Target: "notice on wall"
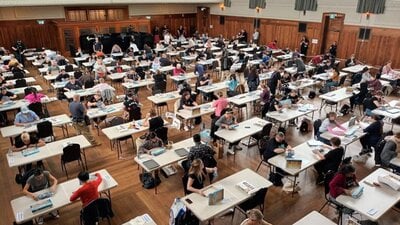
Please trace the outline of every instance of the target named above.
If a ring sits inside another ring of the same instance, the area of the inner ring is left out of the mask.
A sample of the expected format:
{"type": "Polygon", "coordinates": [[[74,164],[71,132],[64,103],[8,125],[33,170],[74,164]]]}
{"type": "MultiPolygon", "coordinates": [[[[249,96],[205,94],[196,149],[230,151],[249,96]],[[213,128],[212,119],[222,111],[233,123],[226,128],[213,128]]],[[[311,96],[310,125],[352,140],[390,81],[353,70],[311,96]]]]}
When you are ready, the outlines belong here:
{"type": "Polygon", "coordinates": [[[318,39],[312,39],[311,42],[313,44],[318,44],[318,39]]]}

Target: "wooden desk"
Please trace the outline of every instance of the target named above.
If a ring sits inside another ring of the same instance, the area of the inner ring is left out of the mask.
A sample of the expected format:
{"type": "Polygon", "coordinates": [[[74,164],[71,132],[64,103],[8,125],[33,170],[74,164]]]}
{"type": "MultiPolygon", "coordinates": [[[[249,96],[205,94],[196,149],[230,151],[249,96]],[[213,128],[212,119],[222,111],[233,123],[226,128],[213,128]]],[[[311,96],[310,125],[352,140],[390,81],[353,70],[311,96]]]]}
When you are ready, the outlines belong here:
{"type": "Polygon", "coordinates": [[[268,188],[272,186],[272,183],[252,170],[247,168],[246,168],[210,185],[211,186],[224,188],[224,199],[219,203],[215,205],[208,205],[208,197],[201,196],[197,193],[193,193],[186,196],[182,198],[182,200],[188,209],[201,221],[206,221],[211,219],[231,208],[247,200],[252,196],[236,187],[236,185],[242,181],[246,180],[256,188],[268,188]],[[186,199],[190,199],[192,202],[191,204],[187,203],[186,199]]]}

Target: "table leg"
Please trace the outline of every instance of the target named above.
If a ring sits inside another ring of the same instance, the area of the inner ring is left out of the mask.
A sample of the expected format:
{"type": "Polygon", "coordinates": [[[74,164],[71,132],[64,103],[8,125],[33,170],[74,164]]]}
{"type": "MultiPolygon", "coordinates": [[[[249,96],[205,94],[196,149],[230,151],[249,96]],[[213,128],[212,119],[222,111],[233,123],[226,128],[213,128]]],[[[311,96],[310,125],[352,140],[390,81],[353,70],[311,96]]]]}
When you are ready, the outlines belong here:
{"type": "Polygon", "coordinates": [[[294,176],[294,180],[292,194],[292,198],[294,195],[295,190],[296,186],[296,182],[297,176],[298,175],[294,176]]]}

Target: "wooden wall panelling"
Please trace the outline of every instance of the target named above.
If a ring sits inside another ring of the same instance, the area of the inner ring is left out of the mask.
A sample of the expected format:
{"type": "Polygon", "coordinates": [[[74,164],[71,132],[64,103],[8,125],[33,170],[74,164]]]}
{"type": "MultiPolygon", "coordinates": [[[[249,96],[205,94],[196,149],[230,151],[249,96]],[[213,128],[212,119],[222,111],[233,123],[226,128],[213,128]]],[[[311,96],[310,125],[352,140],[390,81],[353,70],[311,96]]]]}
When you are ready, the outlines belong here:
{"type": "MultiPolygon", "coordinates": [[[[165,23],[169,29],[171,33],[175,36],[177,35],[177,32],[176,32],[180,25],[184,27],[187,34],[187,35],[191,35],[190,32],[190,28],[195,29],[196,27],[196,15],[197,14],[194,13],[190,14],[182,14],[160,15],[152,15],[150,21],[151,30],[153,30],[155,26],[159,26],[161,28],[165,23]]],[[[131,19],[139,19],[139,18],[143,19],[143,17],[131,17],[131,19]]]]}

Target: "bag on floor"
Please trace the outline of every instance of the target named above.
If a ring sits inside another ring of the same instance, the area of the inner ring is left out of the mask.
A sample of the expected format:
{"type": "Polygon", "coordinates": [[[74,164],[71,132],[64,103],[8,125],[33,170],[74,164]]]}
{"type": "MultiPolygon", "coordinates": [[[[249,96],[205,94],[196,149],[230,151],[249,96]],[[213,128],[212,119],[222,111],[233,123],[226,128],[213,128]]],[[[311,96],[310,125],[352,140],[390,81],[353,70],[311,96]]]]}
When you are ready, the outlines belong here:
{"type": "Polygon", "coordinates": [[[350,106],[347,104],[345,104],[341,107],[340,112],[343,116],[349,114],[350,112],[350,106]]]}
{"type": "Polygon", "coordinates": [[[300,132],[304,133],[308,133],[308,132],[312,131],[313,127],[311,120],[306,118],[303,118],[302,122],[301,123],[299,128],[300,132]]]}
{"type": "Polygon", "coordinates": [[[309,100],[310,99],[314,99],[316,96],[316,92],[312,90],[311,90],[308,95],[309,100]]]}
{"type": "Polygon", "coordinates": [[[143,188],[150,189],[151,189],[159,185],[161,182],[160,178],[157,176],[154,178],[151,173],[145,172],[140,174],[139,173],[140,180],[142,184],[143,188]]]}

